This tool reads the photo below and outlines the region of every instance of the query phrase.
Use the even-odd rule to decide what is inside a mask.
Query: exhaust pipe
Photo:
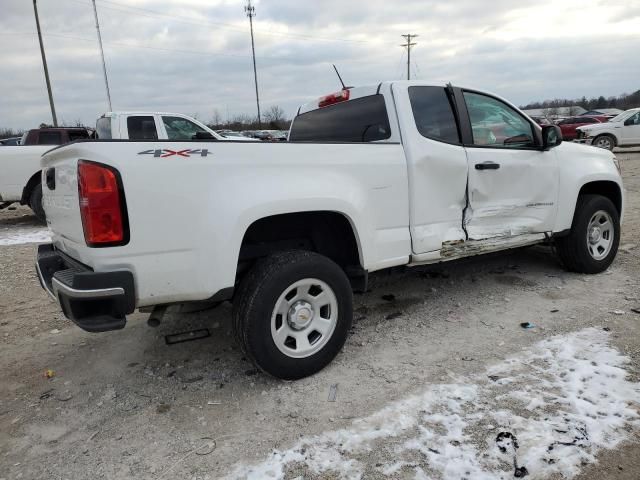
[[[153,309],[147,321],[148,326],[155,328],[159,326],[166,311],[169,306],[163,305],[156,305]]]

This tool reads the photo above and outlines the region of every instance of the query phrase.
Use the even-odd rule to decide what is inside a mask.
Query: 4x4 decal
[[[161,158],[173,156],[189,157],[192,155],[199,155],[204,157],[208,156],[208,149],[186,149],[177,151],[169,149],[153,149],[149,150],[146,150],[138,153],[138,155],[152,155],[155,157],[161,157]]]

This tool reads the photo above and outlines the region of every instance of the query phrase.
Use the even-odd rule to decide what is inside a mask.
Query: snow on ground
[[[30,243],[43,243],[50,242],[51,238],[50,231],[45,227],[16,227],[9,229],[0,229],[0,246],[16,245]]]
[[[449,384],[431,384],[420,394],[392,404],[369,417],[356,420],[347,428],[301,439],[291,449],[273,452],[264,462],[253,466],[237,465],[227,479],[243,478],[256,479],[305,478],[311,474],[350,479],[377,477],[431,479],[510,479],[528,472],[528,479],[546,479],[555,474],[568,479],[579,472],[582,465],[593,462],[598,450],[614,448],[634,430],[640,428],[640,383],[630,382],[624,369],[629,360],[607,345],[608,334],[601,330],[591,328],[545,340],[486,370],[484,374],[459,379]]]

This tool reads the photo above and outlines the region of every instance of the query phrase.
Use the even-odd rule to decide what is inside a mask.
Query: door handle
[[[500,168],[500,164],[494,162],[486,161],[488,162],[478,163],[480,164],[475,164],[475,169],[478,170],[496,170]]]

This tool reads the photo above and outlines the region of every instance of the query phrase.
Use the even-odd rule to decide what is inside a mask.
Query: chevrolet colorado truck
[[[330,362],[343,346],[352,322],[352,292],[366,290],[368,273],[392,267],[423,265],[544,242],[553,243],[567,270],[592,274],[604,271],[614,260],[619,244],[624,192],[615,156],[610,152],[563,141],[557,125],[540,127],[506,100],[484,91],[412,81],[398,81],[340,91],[299,107],[286,143],[215,142],[150,140],[77,142],[49,151],[42,159],[45,208],[53,242],[39,247],[36,265],[41,284],[60,305],[65,315],[85,330],[96,332],[124,328],[127,315],[145,306],[156,320],[169,305],[207,300],[233,303],[233,327],[238,343],[257,366],[275,377],[292,380],[316,373]]]
[[[577,136],[575,142],[582,143],[610,150],[616,147],[627,147],[640,146],[640,107],[623,112],[605,123],[598,123],[576,127]]]

